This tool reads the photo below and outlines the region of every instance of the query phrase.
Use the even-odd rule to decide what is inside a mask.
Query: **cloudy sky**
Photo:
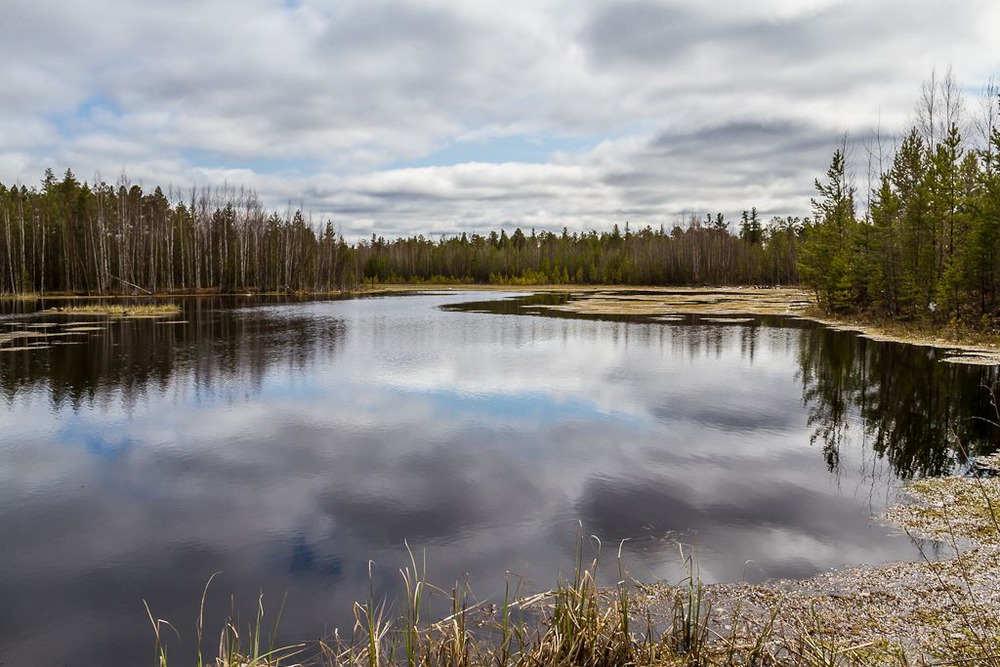
[[[732,217],[753,205],[766,215],[808,214],[813,179],[824,172],[840,136],[865,137],[877,123],[887,135],[909,123],[922,81],[951,67],[972,111],[985,84],[1000,71],[995,29],[1000,23],[1000,4],[992,0],[620,0],[411,0],[177,0],[167,3],[96,0],[5,0],[0,58],[0,182],[38,184],[46,167],[113,182],[124,172],[134,184],[185,187],[226,184],[251,187],[272,208],[302,207],[316,219],[332,219],[347,236],[484,231],[492,228],[607,229],[614,223],[671,225],[693,214],[721,211]]]

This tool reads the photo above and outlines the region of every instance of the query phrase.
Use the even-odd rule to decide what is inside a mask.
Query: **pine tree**
[[[827,180],[821,183],[817,178],[814,184],[820,197],[812,199],[814,222],[806,229],[806,237],[800,257],[800,270],[803,281],[815,290],[821,306],[832,311],[843,311],[859,305],[864,293],[856,283],[857,276],[853,270],[854,252],[857,223],[855,216],[855,189],[849,182],[844,149],[836,149],[826,174]]]

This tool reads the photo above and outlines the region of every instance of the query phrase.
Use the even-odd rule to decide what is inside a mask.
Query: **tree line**
[[[227,291],[242,289],[315,291],[350,288],[357,282],[350,263],[350,250],[329,224],[323,229],[315,229],[298,210],[281,215],[267,211],[253,192],[232,188],[191,190],[186,197],[172,190],[167,197],[159,186],[150,193],[122,178],[117,184],[82,184],[69,169],[60,181],[48,169],[39,188],[0,185],[0,293],[110,293],[140,289],[148,292],[212,289]]]
[[[603,232],[497,231],[430,238],[421,235],[388,240],[376,236],[349,245],[329,221],[316,226],[300,211],[268,212],[254,192],[230,187],[193,189],[185,193],[155,187],[151,193],[122,177],[117,184],[80,182],[70,169],[59,180],[49,168],[38,187],[0,184],[0,293],[113,293],[136,291],[322,291],[349,290],[370,282],[461,282],[501,284],[586,283],[641,285],[729,284],[793,284],[798,282],[798,250],[807,220],[791,217],[763,222],[754,207],[743,214],[734,231],[721,213],[688,220],[684,226],[632,229],[629,223]]]
[[[1000,312],[1000,93],[993,84],[985,91],[979,115],[969,119],[960,90],[951,73],[924,83],[912,126],[889,151],[877,134],[867,144],[868,184],[859,196],[846,137],[834,154],[823,181],[817,179],[812,218],[776,217],[765,223],[753,207],[732,224],[720,213],[674,225],[614,226],[608,231],[568,232],[505,230],[428,238],[422,235],[391,239],[378,236],[348,244],[330,220],[317,225],[299,210],[268,211],[253,191],[229,187],[147,192],[122,176],[116,184],[80,182],[69,169],[60,179],[47,169],[39,187],[0,184],[0,293],[116,293],[124,291],[340,291],[378,282],[461,282],[501,284],[748,285],[804,284],[814,289],[821,306],[833,312],[864,311],[893,318],[992,322]]]
[[[685,226],[675,225],[669,232],[662,225],[657,228],[647,225],[634,231],[627,222],[623,228],[616,224],[609,231],[574,233],[531,230],[527,235],[519,228],[509,235],[503,230],[485,235],[467,233],[434,241],[421,236],[387,241],[379,236],[357,246],[358,255],[366,258],[362,271],[366,279],[394,282],[450,280],[477,283],[510,284],[606,284],[641,285],[740,284],[792,284],[798,281],[797,256],[803,221],[798,218],[775,218],[765,226],[754,209],[744,214],[738,233],[732,233],[722,214],[702,220],[692,217]]]
[[[846,139],[834,153],[824,180],[816,180],[817,197],[813,201],[813,220],[804,230],[800,267],[803,282],[815,289],[821,305],[833,312],[864,311],[891,318],[988,323],[997,316],[1000,305],[1000,128],[1000,97],[995,86],[988,87],[978,117],[968,119],[959,89],[950,73],[942,79],[933,76],[923,87],[914,122],[892,151],[879,151],[877,140],[869,146],[869,164],[874,168],[860,214],[858,191],[852,180]]]

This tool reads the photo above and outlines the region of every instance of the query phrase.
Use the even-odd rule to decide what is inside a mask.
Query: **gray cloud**
[[[593,15],[581,37],[593,67],[621,66],[659,67],[691,54],[690,50],[705,36],[706,28],[694,14],[680,7],[660,2],[639,1],[608,4]]]

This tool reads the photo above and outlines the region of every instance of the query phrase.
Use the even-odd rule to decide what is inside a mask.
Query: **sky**
[[[874,127],[887,143],[911,123],[923,81],[951,70],[974,117],[984,87],[1000,72],[1000,4],[993,0],[510,0],[176,0],[166,3],[101,0],[5,0],[0,59],[0,183],[38,185],[47,166],[60,175],[69,167],[81,180],[128,181],[146,188],[247,187],[278,212],[301,207],[317,225],[330,219],[346,237],[455,234],[495,229],[604,230],[615,224],[669,226],[720,211],[731,219],[754,205],[764,217],[809,214],[814,179],[823,175],[835,149],[846,135],[859,173],[864,172]]]

